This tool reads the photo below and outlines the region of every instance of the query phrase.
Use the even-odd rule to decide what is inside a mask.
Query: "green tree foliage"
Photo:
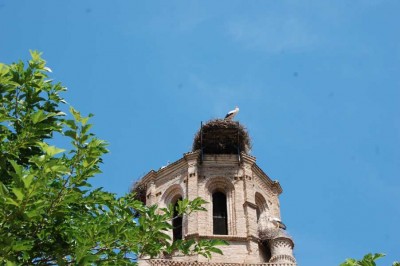
[[[380,253],[376,253],[374,254],[370,253],[366,255],[365,255],[362,260],[348,259],[343,263],[339,265],[341,266],[376,266],[376,260],[385,256],[385,254]],[[400,262],[395,262],[391,265],[394,266],[400,266]]]
[[[213,252],[222,253],[216,246],[226,244],[222,241],[196,241],[192,240],[171,242],[165,230],[170,230],[174,211],[172,205],[160,212],[156,206],[146,207],[130,194],[120,198],[99,188],[93,190],[87,180],[100,172],[101,157],[107,152],[106,143],[90,132],[92,125],[88,123],[91,116],[85,117],[70,107],[71,119],[66,119],[67,115],[59,110],[65,102],[59,94],[66,90],[60,83],[55,83],[47,77],[51,71],[38,52],[31,52],[31,58],[26,65],[21,61],[10,65],[0,64],[0,210],[0,264],[15,265],[79,265],[83,264],[106,265],[135,265],[135,255],[140,256],[156,257],[160,254],[172,254],[176,249],[186,254],[195,253],[210,257]],[[204,200],[197,199],[193,201],[183,200],[178,207],[179,215],[186,215],[193,211],[203,211]],[[68,151],[52,145],[57,134],[71,141]]]

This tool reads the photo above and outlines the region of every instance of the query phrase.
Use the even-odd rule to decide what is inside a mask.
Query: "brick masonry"
[[[199,151],[184,154],[181,159],[155,172],[151,170],[140,182],[147,185],[146,198],[146,204],[151,205],[156,204],[160,207],[164,207],[180,198],[187,198],[191,200],[197,197],[201,197],[207,201],[206,207],[207,211],[193,213],[183,219],[183,237],[188,238],[216,238],[228,240],[231,245],[222,247],[223,255],[215,254],[210,260],[200,256],[174,256],[169,263],[176,261],[205,263],[222,265],[229,263],[275,265],[295,265],[295,260],[292,251],[294,244],[290,237],[286,235],[280,235],[279,238],[266,240],[260,238],[260,229],[265,230],[275,227],[268,219],[272,217],[280,218],[279,196],[283,191],[278,181],[273,181],[257,166],[255,158],[243,153],[239,156],[234,154],[221,154],[217,155],[207,154],[201,157]],[[225,193],[227,197],[228,227],[228,235],[213,235],[212,194],[216,191],[220,191]],[[175,264],[162,263],[169,260],[158,260],[156,264],[141,259],[140,265],[179,265]],[[257,222],[257,208],[262,217]],[[259,227],[262,219],[266,225]],[[264,264],[272,261],[275,264]],[[266,241],[266,245],[262,245],[262,241]]]

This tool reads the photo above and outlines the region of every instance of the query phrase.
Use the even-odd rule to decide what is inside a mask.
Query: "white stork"
[[[273,217],[269,219],[273,224],[279,228],[284,229],[282,230],[286,230],[286,225],[282,223],[280,219],[276,217]]]
[[[224,119],[225,120],[231,121],[236,115],[239,111],[239,108],[236,106],[234,110],[229,111],[226,115]]]

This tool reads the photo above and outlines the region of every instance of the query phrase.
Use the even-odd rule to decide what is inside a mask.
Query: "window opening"
[[[265,262],[269,262],[271,258],[271,252],[270,247],[267,241],[263,241],[263,242],[259,244],[259,249],[260,247],[261,254]]]
[[[222,235],[226,235],[228,234],[227,223],[227,201],[226,196],[224,193],[220,192],[216,192],[212,194],[213,208],[213,234]]]
[[[178,209],[177,211],[178,205],[178,201],[181,201],[182,199],[181,197],[175,202],[174,207],[174,212],[172,224],[173,228],[173,241],[180,240],[182,239],[182,216],[178,216]]]

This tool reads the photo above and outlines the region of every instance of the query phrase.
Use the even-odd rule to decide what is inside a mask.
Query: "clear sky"
[[[253,140],[252,155],[256,156],[258,165],[273,179],[279,180],[284,191],[281,197],[282,218],[295,241],[295,254],[301,266],[335,266],[348,257],[359,257],[368,252],[383,252],[389,254],[378,265],[389,265],[400,258],[400,0],[300,1],[269,0],[259,1],[65,1],[0,0],[0,62],[11,63],[20,59],[29,60],[29,49],[42,50],[55,79],[70,89],[64,96],[70,104],[85,114],[95,113],[93,132],[110,143],[110,154],[104,157],[103,174],[93,179],[93,184],[121,195],[129,191],[131,183],[146,173],[176,160],[191,149],[193,138],[202,121],[223,116],[237,105],[241,108],[236,119],[246,126]]]

